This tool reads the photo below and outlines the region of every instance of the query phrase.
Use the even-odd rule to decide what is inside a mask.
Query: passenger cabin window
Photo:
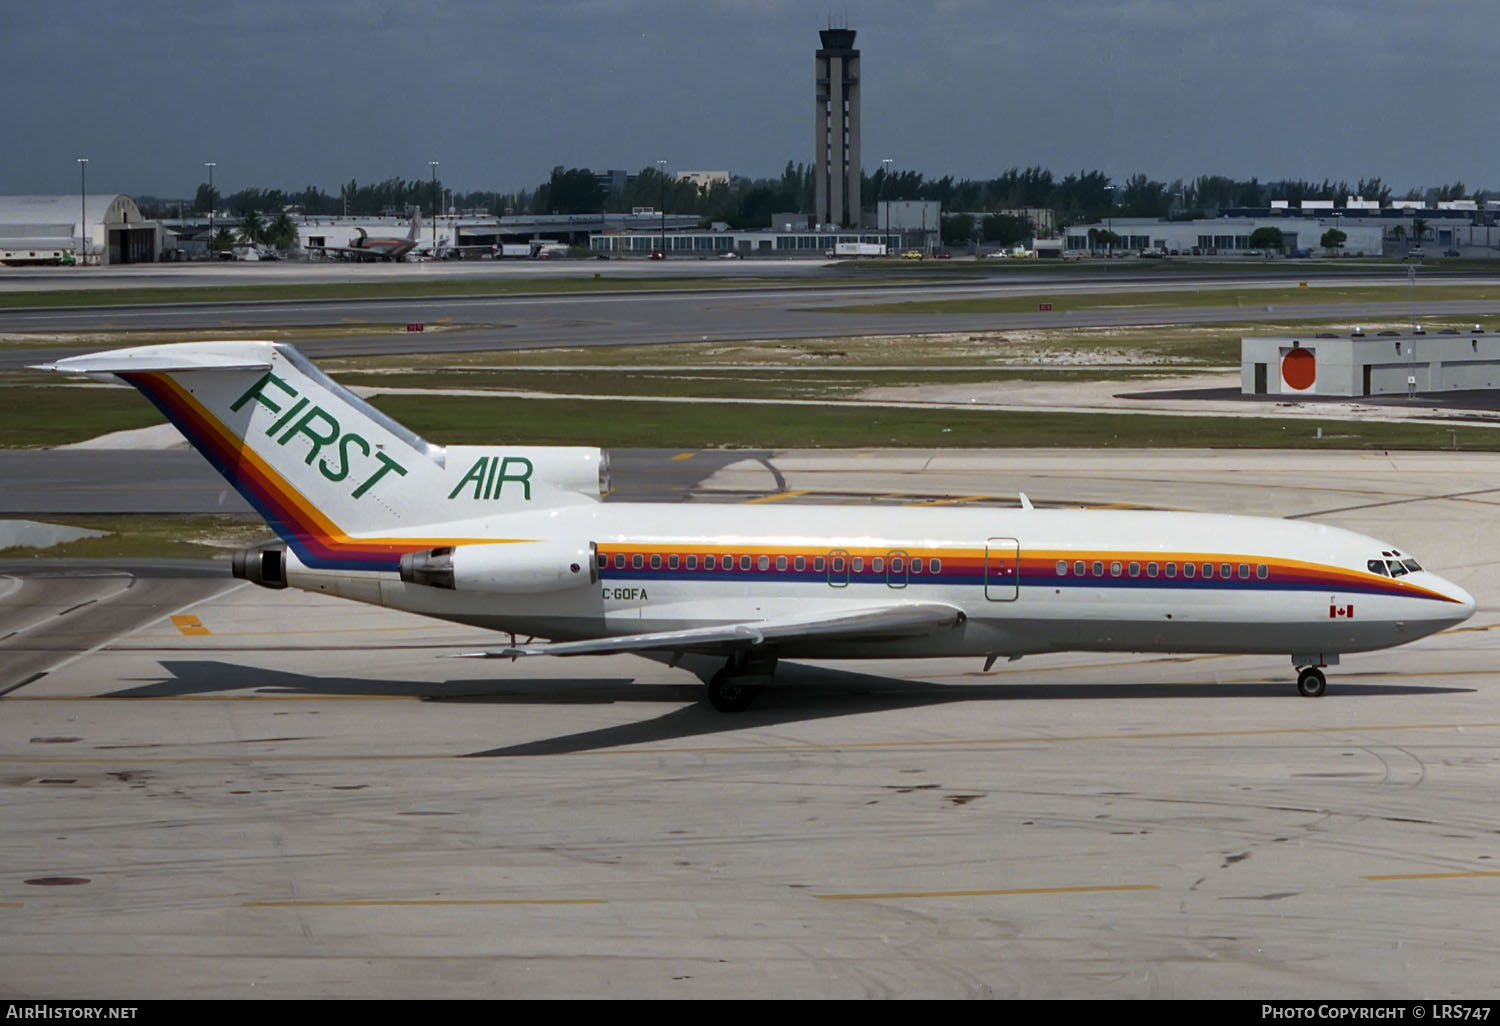
[[[852,570],[856,573],[862,572],[864,568],[864,561],[863,557],[856,556],[852,558]]]
[[[805,557],[800,555],[795,557],[794,562],[794,569],[798,572],[804,571],[806,566],[806,561]]]
[[[923,571],[923,560],[920,558],[914,558],[911,562],[911,572],[914,574],[921,574]]]
[[[845,568],[845,561],[843,556],[834,556],[832,562],[832,571],[838,573],[842,573]],[[822,557],[818,557],[818,563],[822,563]]]
[[[714,570],[716,567],[716,556],[711,554],[705,556],[704,561],[704,567],[708,570]]]
[[[825,570],[825,557],[821,556],[817,556],[814,560],[814,571],[820,573]],[[835,561],[840,564],[834,568],[837,570],[842,570],[842,559]]]
[[[604,569],[608,567],[609,557],[605,554],[597,554],[597,564],[600,569]]]
[[[616,554],[614,558],[614,565],[616,569],[623,569],[627,563],[624,554]]]
[[[752,558],[748,555],[742,555],[740,558],[740,569],[743,571],[747,571],[751,570],[752,564]]]
[[[1232,578],[1232,568],[1231,564],[1225,563],[1220,565],[1220,576],[1226,579]]]
[[[660,570],[662,563],[662,557],[658,554],[653,554],[650,558],[650,565],[652,570]]]
[[[894,573],[900,573],[904,572],[904,560],[899,556],[895,556],[891,558],[891,571]]]
[[[631,565],[633,569],[641,569],[644,564],[644,559],[642,554],[633,554],[631,558]]]
[[[1130,577],[1134,578],[1139,576],[1141,567],[1139,562],[1133,561],[1129,563],[1128,572]]]
[[[676,570],[679,565],[679,555],[674,553],[668,556],[668,565],[669,569]]]
[[[881,557],[874,557],[872,560],[872,571],[876,573],[884,572],[885,568],[885,560]]]
[[[698,566],[698,558],[696,554],[691,554],[686,557],[686,565],[688,570],[696,570]]]
[[[1175,579],[1177,576],[1177,565],[1173,562],[1169,562],[1164,565],[1165,577]]]
[[[1060,577],[1067,575],[1068,564],[1066,560],[1059,560],[1056,564],[1056,574]]]
[[[931,561],[931,565],[930,569],[933,574],[940,574],[942,570],[941,560],[937,558],[933,558]]]
[[[1202,565],[1202,577],[1205,579],[1211,579],[1214,575],[1214,568],[1213,564],[1206,563]]]
[[[760,555],[756,562],[757,570],[764,571],[770,568],[770,558],[766,555]]]
[[[1250,574],[1249,565],[1247,564],[1239,564],[1237,568],[1237,575],[1239,579],[1244,580],[1249,579]]]
[[[1079,560],[1074,561],[1074,573],[1078,576],[1084,576],[1087,572],[1087,566],[1085,561]]]
[[[1268,579],[1269,573],[1267,565],[1263,564],[1259,564],[1256,568],[1256,575],[1259,580],[1264,580]]]
[[[1112,577],[1119,577],[1122,573],[1122,563],[1119,561],[1112,561],[1110,565],[1110,573]]]
[[[1185,563],[1183,567],[1183,576],[1189,579],[1194,578],[1196,573],[1196,564],[1190,563]]]
[[[1104,562],[1095,560],[1092,565],[1092,570],[1093,576],[1100,577],[1104,575]]]
[[[1158,564],[1154,562],[1149,562],[1146,567],[1146,571],[1148,578],[1156,578],[1158,575]]]

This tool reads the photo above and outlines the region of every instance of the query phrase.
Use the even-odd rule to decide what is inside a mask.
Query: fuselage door
[[[850,577],[850,557],[847,550],[838,549],[828,552],[828,582],[830,586],[838,588],[848,586]]]
[[[1019,596],[1019,542],[1014,538],[991,538],[987,540],[985,563],[985,597],[992,601],[1015,601]]]

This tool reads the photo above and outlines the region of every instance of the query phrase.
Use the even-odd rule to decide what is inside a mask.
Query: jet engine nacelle
[[[548,541],[451,546],[404,554],[400,561],[400,577],[403,582],[457,591],[474,591],[495,594],[536,594],[560,591],[598,582],[595,545]]]
[[[251,547],[234,553],[231,559],[232,576],[236,578],[249,581],[271,589],[283,589],[287,587],[286,570],[286,550],[284,545],[272,544]]]

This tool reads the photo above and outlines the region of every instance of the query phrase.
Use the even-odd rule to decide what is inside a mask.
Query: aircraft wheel
[[[737,675],[730,674],[727,667],[715,673],[708,685],[708,697],[711,704],[721,712],[730,713],[744,711],[752,704],[760,689],[756,686],[743,683]]]
[[[1299,672],[1297,687],[1299,694],[1305,697],[1321,697],[1326,691],[1326,677],[1317,667],[1306,667]]]

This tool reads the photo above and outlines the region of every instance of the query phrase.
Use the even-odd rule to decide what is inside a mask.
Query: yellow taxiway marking
[[[776,502],[807,494],[810,490],[790,490],[750,500],[744,504],[758,504]]]
[[[0,902],[0,908],[20,908],[25,904],[21,902]]]
[[[813,895],[817,900],[830,901],[878,900],[925,898],[939,898],[1040,895],[1111,892],[1154,891],[1161,889],[1157,884],[1123,884],[1119,885],[1092,885],[1027,888],[867,893]]]
[[[604,899],[434,899],[404,900],[313,900],[249,901],[240,903],[242,908],[307,908],[314,907],[337,908],[396,907],[530,906],[591,905],[608,904]]]
[[[693,458],[696,454],[693,452],[683,452],[671,457],[671,461],[679,461]]]
[[[195,636],[210,635],[210,630],[203,625],[197,616],[189,614],[179,614],[170,617],[171,621],[183,635]]]
[[[1500,877],[1500,871],[1470,871],[1463,872],[1416,873],[1410,874],[1370,874],[1362,875],[1362,879],[1369,881],[1428,880],[1447,879],[1460,879],[1493,878]]]
[[[907,504],[912,507],[924,507],[939,506],[989,500],[995,497],[988,495],[967,495],[969,496],[954,497],[941,499],[921,501]]]

